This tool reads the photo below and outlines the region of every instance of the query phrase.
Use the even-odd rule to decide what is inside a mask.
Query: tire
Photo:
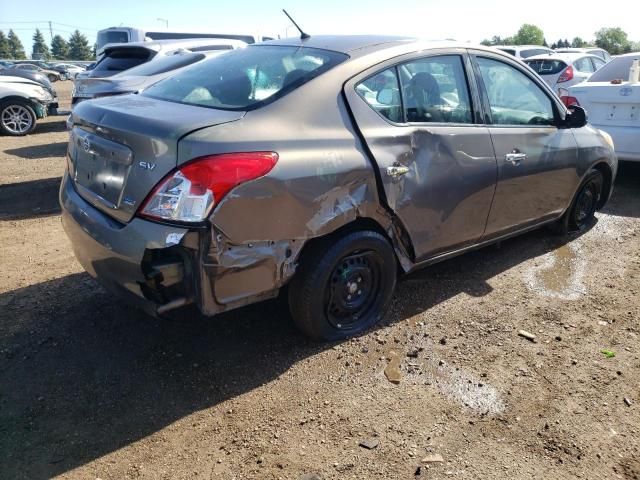
[[[0,131],[6,135],[15,136],[23,136],[29,134],[35,129],[37,121],[37,117],[31,105],[26,101],[16,99],[3,102],[0,102]]]
[[[604,182],[604,178],[601,172],[597,170],[591,170],[586,176],[576,194],[570,207],[559,221],[552,228],[555,233],[562,234],[567,234],[571,232],[581,232],[585,230],[593,223],[595,212],[600,201],[603,189]]]
[[[397,275],[397,266],[394,251],[385,237],[373,231],[355,231],[347,234],[336,241],[326,240],[305,252],[298,271],[291,282],[288,296],[290,312],[297,327],[306,335],[314,339],[329,341],[344,339],[365,331],[380,321],[388,309],[395,287]]]
[[[52,83],[57,81],[59,78],[59,77],[53,74],[47,74],[48,78]]]

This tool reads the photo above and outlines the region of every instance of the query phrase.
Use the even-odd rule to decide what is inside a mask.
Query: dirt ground
[[[239,310],[217,318],[178,322],[155,320],[114,300],[78,266],[61,226],[56,194],[65,161],[64,115],[43,120],[34,134],[24,138],[0,138],[0,479],[70,478],[75,479],[423,479],[640,478],[640,165],[622,165],[612,200],[591,230],[565,243],[541,230],[431,267],[400,282],[390,315],[377,330],[340,344],[312,344],[295,331],[281,303],[275,301]],[[70,82],[56,85],[63,103],[69,101]],[[537,335],[534,343],[518,335],[520,329]]]

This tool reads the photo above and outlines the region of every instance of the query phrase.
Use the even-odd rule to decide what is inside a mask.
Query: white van
[[[112,27],[101,30],[97,33],[96,50],[98,59],[100,59],[104,53],[104,48],[107,44],[120,43],[142,42],[156,40],[173,40],[199,38],[213,38],[238,40],[250,44],[274,39],[274,37],[247,34],[208,33],[198,32],[183,32],[156,30],[148,30],[131,27]]]

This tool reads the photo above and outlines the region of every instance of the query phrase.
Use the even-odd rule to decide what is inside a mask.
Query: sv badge
[[[155,169],[156,165],[155,163],[140,161],[139,163],[139,167],[145,170],[153,171]]]

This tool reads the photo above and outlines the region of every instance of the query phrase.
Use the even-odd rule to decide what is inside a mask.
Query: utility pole
[[[50,37],[51,43],[53,39],[52,26],[52,22],[50,21],[48,23],[49,25]]]

